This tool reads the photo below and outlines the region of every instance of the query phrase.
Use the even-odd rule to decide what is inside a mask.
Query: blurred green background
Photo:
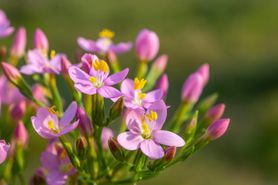
[[[60,52],[66,52],[73,60],[77,47],[76,41],[77,35],[96,39],[99,31],[103,28],[110,28],[116,32],[115,41],[134,41],[139,29],[148,28],[156,31],[161,40],[161,53],[169,54],[169,63],[167,71],[170,81],[168,104],[175,108],[179,102],[180,88],[187,75],[203,63],[209,63],[211,67],[211,79],[204,92],[204,96],[217,91],[220,95],[220,102],[226,102],[226,111],[225,116],[232,119],[228,133],[222,138],[214,142],[185,162],[167,170],[158,177],[139,184],[206,185],[273,185],[278,184],[278,0],[272,0],[151,0],[105,0],[99,1],[89,0],[0,0],[0,8],[4,10],[15,27],[24,25],[27,29],[30,42],[35,28],[40,27],[45,31],[49,38],[50,46]],[[29,149],[29,169],[31,173],[38,164],[38,154],[43,150],[42,139],[35,135],[31,139],[31,145]],[[133,51],[120,57],[123,66],[137,66]],[[6,38],[1,44],[10,41]]]

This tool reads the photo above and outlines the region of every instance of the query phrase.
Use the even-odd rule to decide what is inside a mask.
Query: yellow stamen
[[[143,88],[144,88],[145,85],[147,81],[144,79],[143,78],[140,80],[137,78],[135,78],[134,81],[134,88],[135,90],[139,90]]]
[[[51,50],[50,54],[50,58],[53,59],[56,55],[56,51],[55,50]]]
[[[59,133],[60,132],[59,129],[55,128],[54,122],[51,120],[49,121],[48,122],[48,128],[52,131],[56,133]]]
[[[66,149],[65,151],[64,148],[60,154],[60,156],[59,156],[61,160],[65,159],[67,155]]]
[[[47,107],[46,107],[50,113],[58,115],[58,112],[56,110],[56,106],[53,106],[49,108]]]
[[[109,69],[108,65],[104,60],[98,61],[100,60],[95,60],[93,64],[93,66],[96,71],[100,70],[106,73],[108,73]]]
[[[98,78],[96,78],[92,76],[91,76],[89,80],[93,83],[96,83],[97,79]]]
[[[151,136],[151,131],[146,123],[145,122],[143,117],[142,122],[142,129],[143,133],[142,131],[142,137],[146,139],[149,139]]]
[[[104,29],[99,33],[99,37],[103,37],[111,39],[114,37],[115,33],[112,31],[108,29]]]
[[[140,93],[139,91],[138,96],[141,100],[145,98],[146,96],[146,94],[141,92]]]
[[[145,116],[151,121],[156,121],[158,117],[157,112],[153,111],[149,111],[151,112]]]

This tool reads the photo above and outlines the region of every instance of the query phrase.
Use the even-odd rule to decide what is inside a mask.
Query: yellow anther
[[[137,78],[135,78],[134,81],[134,88],[135,90],[139,90],[143,88],[144,88],[145,85],[147,81],[144,79],[143,78],[140,80]]]
[[[56,110],[56,106],[51,106],[53,107],[48,108],[50,107],[46,107],[47,109],[50,113],[58,115],[58,112]]]
[[[109,69],[108,65],[104,60],[98,61],[100,60],[96,60],[93,62],[93,66],[96,71],[100,70],[106,73],[108,73]]]
[[[99,37],[103,37],[111,39],[114,37],[115,33],[112,31],[108,29],[104,29],[99,33]]]
[[[149,139],[151,136],[151,131],[148,126],[145,122],[143,118],[142,121],[142,137],[146,139]]]
[[[59,168],[60,171],[64,173],[66,173],[73,169],[73,167],[71,163],[65,163],[67,164],[62,164]]]
[[[64,148],[60,154],[60,156],[59,156],[61,160],[65,159],[67,155],[66,149],[65,151]]]
[[[91,76],[89,80],[93,83],[96,83],[97,79],[96,77]]]
[[[48,127],[52,132],[59,133],[60,132],[59,129],[56,128],[53,121],[51,120],[49,121],[48,122]]]
[[[147,94],[140,92],[138,94],[139,99],[141,99],[141,100],[145,98],[147,96],[145,95]]]
[[[158,117],[157,112],[153,111],[149,111],[151,112],[145,116],[151,121],[156,121]]]
[[[53,59],[56,55],[56,51],[55,50],[51,50],[50,54],[50,58]]]

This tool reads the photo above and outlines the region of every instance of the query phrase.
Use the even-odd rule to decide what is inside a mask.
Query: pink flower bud
[[[14,40],[12,44],[11,51],[11,56],[18,58],[20,58],[24,55],[25,51],[26,43],[26,31],[24,27],[20,27],[16,33]]]
[[[68,70],[71,65],[71,63],[66,56],[62,55],[61,58],[61,72],[64,74],[68,74]]]
[[[16,68],[10,64],[3,62],[1,64],[3,71],[5,75],[11,82],[16,84],[18,80],[22,78],[21,74],[20,73],[17,68]]]
[[[162,91],[164,99],[167,95],[169,86],[169,83],[167,74],[163,74],[159,80],[156,84],[155,90],[156,89],[160,89]]]
[[[21,120],[20,122],[18,122],[15,128],[13,135],[16,142],[17,143],[23,146],[26,146],[28,142],[28,133],[25,127],[25,126]]]
[[[166,55],[162,55],[156,59],[154,63],[155,66],[157,70],[159,70],[162,74],[165,70],[167,65],[168,60],[168,56]]]
[[[206,113],[206,117],[210,119],[211,121],[212,119],[212,122],[221,118],[224,112],[225,108],[225,104],[220,104],[216,105],[208,110],[207,115]]]
[[[48,40],[44,32],[39,28],[38,27],[35,31],[33,41],[34,48],[39,49],[47,53],[47,52],[49,48]]]
[[[193,73],[187,78],[183,85],[182,90],[182,101],[187,102],[193,103],[197,102],[202,92],[203,88],[203,81],[202,76],[198,73]]]
[[[13,120],[17,121],[22,119],[24,115],[26,108],[26,103],[23,99],[23,101],[21,101],[12,107],[11,112],[11,116]]]
[[[92,124],[88,116],[85,111],[81,108],[79,107],[77,110],[77,114],[76,116],[78,120],[79,118],[79,124],[81,131],[83,135],[90,135],[92,132],[93,131]]]
[[[197,73],[198,73],[202,76],[203,80],[203,85],[206,85],[209,79],[209,64],[204,64],[198,68]]]
[[[159,48],[159,39],[155,32],[151,31],[147,29],[143,29],[139,34],[137,37],[136,42],[136,48],[135,48],[138,58],[143,61],[150,61],[157,55]]]
[[[220,119],[214,122],[208,127],[207,132],[206,134],[209,139],[214,140],[222,136],[226,131],[229,125],[230,119]]]

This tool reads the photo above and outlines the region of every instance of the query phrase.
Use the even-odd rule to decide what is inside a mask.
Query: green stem
[[[59,137],[59,139],[67,153],[67,154],[70,159],[70,160],[74,167],[77,167],[75,168],[80,169],[80,162],[79,160],[73,152],[69,145],[68,145],[64,139],[65,138]]]
[[[61,97],[57,86],[56,81],[55,75],[51,74],[49,76],[49,82],[50,90],[52,95],[53,101],[53,103],[56,107],[59,113],[62,114],[63,112],[63,107]]]
[[[137,73],[136,77],[140,78],[144,78],[145,75],[147,71],[148,67],[147,62],[145,61],[141,61],[140,60],[139,65],[137,69]]]

